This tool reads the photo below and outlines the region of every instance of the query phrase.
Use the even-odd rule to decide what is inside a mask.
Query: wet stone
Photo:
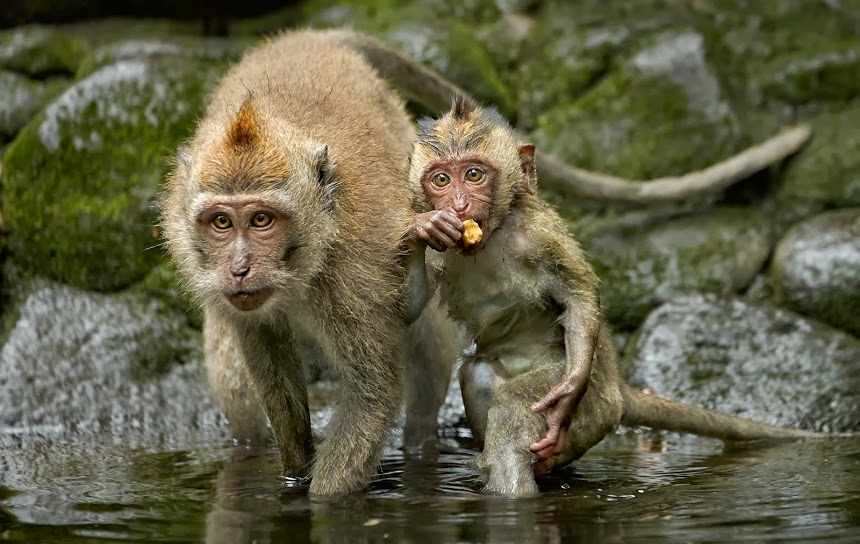
[[[747,303],[737,298],[708,295],[695,295],[676,299],[661,306],[649,315],[624,363],[632,383],[681,402],[773,424],[799,427],[823,431],[860,430],[860,339],[789,311],[772,306]]]
[[[133,436],[140,440],[170,443],[192,434],[203,433],[211,437],[228,438],[226,421],[212,398],[200,360],[201,343],[199,333],[189,328],[183,314],[167,311],[156,301],[145,301],[133,295],[108,295],[88,293],[50,282],[37,282],[33,289],[21,296],[15,320],[0,351],[0,435],[40,435],[50,437],[69,435],[98,435]]]
[[[787,307],[851,333],[860,337],[860,208],[849,208],[819,214],[793,226],[777,245],[770,269],[770,276],[776,299]]]
[[[626,222],[624,218],[581,234],[579,238],[588,253],[588,257],[601,281],[601,301],[605,314],[614,328],[629,329],[636,328],[653,308],[679,295],[706,292],[725,294],[737,292],[746,287],[760,270],[770,251],[767,222],[759,213],[751,209],[739,207],[719,207],[698,215],[668,220],[662,219]]]

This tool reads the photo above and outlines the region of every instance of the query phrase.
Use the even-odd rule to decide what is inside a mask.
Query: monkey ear
[[[521,167],[524,175],[522,185],[523,189],[528,193],[534,195],[537,190],[537,176],[535,159],[534,155],[535,151],[535,145],[530,143],[521,145],[519,152]]]
[[[329,149],[327,144],[321,144],[313,151],[312,162],[316,171],[317,181],[322,191],[326,205],[330,207],[333,206],[337,190],[337,184],[334,175],[334,164],[332,160],[329,156]]]

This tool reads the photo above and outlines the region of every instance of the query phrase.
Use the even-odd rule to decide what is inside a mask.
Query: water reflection
[[[219,441],[205,441],[178,449],[126,446],[116,442],[70,441],[24,445],[0,443],[0,541],[94,542],[103,541],[242,543],[348,543],[393,542],[417,543],[466,542],[482,543],[657,542],[759,542],[764,540],[854,542],[860,530],[860,439],[833,440],[764,447],[724,449],[718,442],[692,437],[672,437],[667,441],[651,435],[612,436],[578,463],[574,471],[542,482],[541,497],[519,500],[483,496],[477,492],[477,474],[467,467],[472,453],[454,443],[412,458],[393,451],[386,456],[381,472],[369,491],[331,501],[310,500],[302,489],[290,488],[280,482],[277,452],[269,449],[264,455],[242,456]]]

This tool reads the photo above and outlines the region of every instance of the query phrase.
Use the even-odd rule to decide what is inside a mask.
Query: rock
[[[767,423],[828,431],[860,431],[860,340],[828,326],[776,307],[746,303],[736,298],[695,295],[676,299],[661,306],[648,316],[625,363],[632,384],[650,388],[675,400]]]
[[[809,145],[793,158],[786,171],[782,182],[773,194],[777,221],[781,225],[786,226],[813,213],[829,207],[847,207],[860,205],[860,133],[857,129],[860,124],[860,105],[836,112],[822,114],[803,120],[811,125],[814,136]]]
[[[25,271],[88,289],[109,290],[126,286],[141,279],[163,258],[152,228],[156,218],[152,200],[167,171],[169,157],[199,117],[205,95],[227,66],[222,63],[197,61],[184,58],[161,57],[144,60],[124,60],[102,67],[66,90],[22,131],[6,152],[3,177],[4,213],[12,258]]]
[[[612,222],[602,227],[595,227],[578,235],[601,282],[601,300],[604,311],[612,326],[623,330],[637,327],[653,308],[679,295],[703,292],[725,294],[739,291],[749,284],[761,268],[770,251],[769,230],[765,219],[754,210],[740,207],[719,207],[697,216],[689,216],[671,220]]]
[[[69,84],[65,79],[57,79],[47,82],[34,81],[20,74],[6,71],[0,71],[0,95],[4,98],[0,103],[0,139],[14,137],[35,114],[43,107],[45,103],[58,94]]]
[[[450,2],[444,1],[422,4],[406,2],[381,10],[369,5],[357,4],[330,6],[327,2],[312,3],[309,16],[310,25],[318,27],[330,27],[349,26],[376,36],[440,73],[479,99],[495,105],[509,117],[514,113],[514,98],[499,74],[493,59],[480,39],[480,26],[475,21],[495,22],[500,14],[492,1]]]
[[[860,337],[860,207],[821,213],[793,226],[777,245],[770,267],[770,276],[776,300],[789,308],[854,334]]]
[[[742,0],[727,0],[700,4],[695,11],[699,28],[704,28],[708,36],[710,57],[735,96],[754,107],[771,106],[777,114],[782,106],[839,100],[856,96],[856,43],[858,4],[849,2],[807,2],[803,0],[765,0],[753,3]]]
[[[174,38],[134,38],[108,43],[97,48],[82,61],[77,77],[85,77],[99,68],[119,61],[130,60],[142,60],[161,57],[180,57],[215,61],[234,62],[239,60],[248,47],[259,41],[251,38],[236,39],[176,37]]]
[[[580,97],[571,102],[563,101],[540,114],[532,135],[538,147],[578,166],[636,179],[682,174],[700,168],[727,157],[741,148],[745,142],[731,105],[726,99],[721,84],[708,64],[703,36],[691,28],[661,32],[640,43],[638,49]]]
[[[15,318],[0,352],[0,434],[42,434],[51,436],[69,434],[133,434],[139,437],[177,436],[202,429],[226,437],[226,424],[209,391],[200,359],[201,345],[199,333],[188,327],[184,315],[166,310],[158,301],[144,301],[130,294],[107,295],[88,293],[50,282],[36,282],[16,297]]]
[[[86,52],[87,48],[83,41],[45,26],[31,25],[0,32],[0,68],[33,76],[43,77],[47,75],[74,75],[79,63]]]

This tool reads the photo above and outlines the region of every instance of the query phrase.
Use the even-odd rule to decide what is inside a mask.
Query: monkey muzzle
[[[240,291],[229,293],[225,293],[226,299],[236,308],[241,311],[252,311],[258,309],[263,306],[268,299],[273,295],[275,289],[269,288],[265,288],[260,290],[250,291]]]

